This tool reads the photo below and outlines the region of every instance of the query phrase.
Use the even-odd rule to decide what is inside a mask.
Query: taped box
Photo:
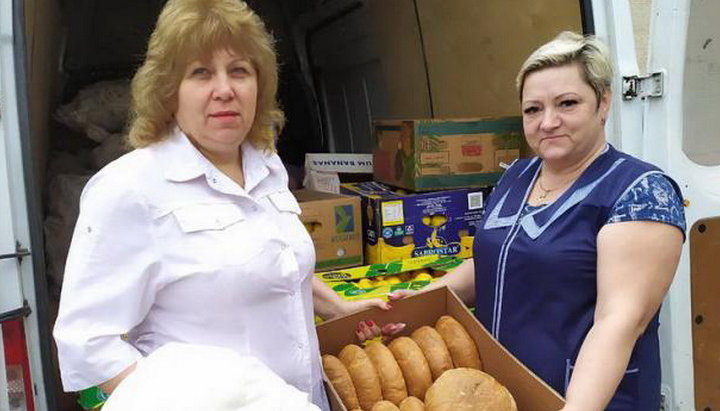
[[[475,187],[492,185],[497,182],[503,171],[502,165],[511,163],[520,156],[521,148],[524,144],[521,117],[506,117],[504,118],[377,120],[374,123],[375,147],[373,153],[374,180],[395,186],[415,191],[425,191],[464,187]]]
[[[303,183],[303,187],[311,190],[335,193],[340,193],[340,182],[364,181],[372,178],[373,167],[372,154],[351,154],[329,153],[307,153],[305,159],[305,175]]]
[[[443,288],[421,293],[394,302],[391,310],[385,311],[375,308],[325,322],[317,326],[321,354],[331,354],[337,356],[346,344],[357,344],[355,331],[359,322],[371,320],[380,325],[404,321],[407,327],[396,337],[409,335],[415,330],[425,325],[433,326],[442,315],[449,315],[455,318],[469,333],[478,349],[482,363],[482,370],[493,377],[508,389],[513,396],[519,410],[546,411],[555,411],[561,409],[564,404],[563,398],[517,359],[495,339],[470,312],[455,294],[447,288]],[[336,391],[325,376],[325,384],[332,411],[347,411]]]

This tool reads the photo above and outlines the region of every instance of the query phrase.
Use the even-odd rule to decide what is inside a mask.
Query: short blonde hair
[[[562,66],[576,63],[580,65],[584,81],[594,90],[598,104],[605,93],[611,90],[611,85],[613,74],[613,70],[607,46],[594,36],[585,36],[565,30],[549,42],[541,46],[532,53],[523,64],[516,78],[516,86],[521,100],[526,77],[530,74],[545,68]]]
[[[131,87],[132,99],[131,125],[128,139],[131,147],[142,147],[164,140],[168,136],[175,124],[173,117],[177,109],[178,90],[187,66],[193,61],[209,56],[218,49],[227,48],[242,54],[249,59],[258,74],[258,90],[256,116],[246,138],[259,148],[275,151],[275,137],[280,131],[284,123],[284,116],[278,105],[276,98],[278,83],[278,67],[273,38],[268,32],[260,18],[241,0],[169,0],[163,8],[149,42],[145,60],[134,76]]]

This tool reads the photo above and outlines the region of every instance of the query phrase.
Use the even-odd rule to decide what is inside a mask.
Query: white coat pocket
[[[175,217],[183,232],[188,233],[209,230],[223,230],[236,223],[245,219],[243,212],[237,205],[230,203],[223,203],[219,204],[196,204],[184,206],[173,211]]]

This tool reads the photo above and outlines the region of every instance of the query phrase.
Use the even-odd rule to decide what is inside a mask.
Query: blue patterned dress
[[[527,207],[527,199],[540,170],[541,161],[537,158],[519,160],[508,169],[488,200],[482,222],[476,233],[473,249],[476,275],[476,316],[496,338],[526,365],[561,394],[565,394],[580,347],[593,323],[597,294],[597,235],[605,224],[640,220],[657,221],[673,225],[684,231],[685,225],[680,191],[674,181],[655,167],[609,146],[558,199],[551,204],[535,207]],[[608,410],[658,410],[660,402],[660,366],[657,313],[635,345],[625,376],[608,406]]]

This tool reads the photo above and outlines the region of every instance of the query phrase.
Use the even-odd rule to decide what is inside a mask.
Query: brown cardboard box
[[[524,140],[522,132],[522,121],[520,117],[506,117],[502,118],[377,120],[373,123],[376,142],[373,154],[374,180],[414,191],[424,191],[454,188],[488,186],[494,184],[502,173],[501,163],[509,164],[520,156],[520,149]]]
[[[379,324],[385,324],[391,322],[404,322],[408,324],[402,334],[406,335],[423,325],[433,325],[440,316],[447,314],[458,320],[469,332],[478,347],[485,371],[507,387],[514,397],[520,411],[556,411],[564,406],[564,401],[560,395],[536,376],[495,340],[490,334],[475,318],[455,294],[447,288],[443,288],[419,294],[393,303],[393,308],[388,311],[373,309],[323,323],[317,327],[321,353],[337,355],[346,344],[356,343],[355,330],[360,320],[372,320]],[[330,385],[326,383],[329,398],[333,411],[347,411]]]
[[[297,199],[302,211],[301,220],[308,230],[315,246],[316,256],[316,270],[323,271],[338,268],[357,266],[363,264],[363,257],[362,226],[360,218],[360,199],[355,196],[321,192],[302,189],[293,192]]]

